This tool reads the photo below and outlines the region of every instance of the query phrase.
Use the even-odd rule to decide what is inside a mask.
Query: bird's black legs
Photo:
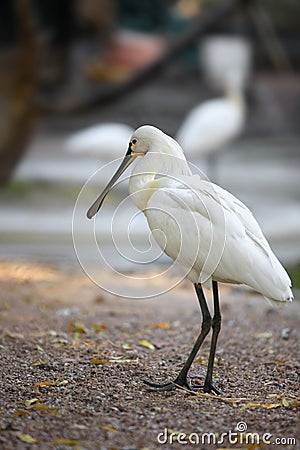
[[[187,384],[186,379],[187,381],[187,375],[192,363],[194,360],[205,338],[209,332],[212,324],[212,320],[201,285],[199,284],[195,284],[195,288],[199,302],[202,314],[202,320],[201,331],[188,358],[178,376],[175,381],[184,382]]]
[[[205,392],[209,392],[213,391],[219,393],[212,383],[212,376],[213,366],[218,335],[220,330],[221,318],[219,305],[218,290],[217,283],[213,281],[214,309],[215,307],[213,320],[211,317],[201,285],[197,284],[194,285],[199,302],[202,315],[202,320],[201,331],[186,362],[176,379],[172,382],[164,384],[159,384],[146,381],[144,382],[153,389],[165,391],[174,389],[177,386],[184,387],[190,390],[194,390],[194,388],[190,387],[187,381],[187,374],[204,340],[212,327],[213,327],[213,332],[206,379],[203,387]]]
[[[221,315],[219,302],[218,285],[216,281],[212,281],[213,289],[214,314],[212,321],[212,335],[210,351],[208,363],[208,367],[206,376],[203,388],[204,392],[209,392],[213,391],[218,394],[220,393],[214,386],[212,382],[212,378],[215,354],[218,337],[221,327]]]

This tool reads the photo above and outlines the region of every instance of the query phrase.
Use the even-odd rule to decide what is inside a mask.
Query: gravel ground
[[[148,392],[142,379],[165,380],[176,376],[185,359],[200,328],[200,317],[193,287],[186,281],[162,297],[147,301],[138,301],[121,299],[101,291],[81,272],[69,268],[59,269],[50,264],[31,262],[4,261],[0,263],[1,283],[0,314],[1,339],[0,343],[1,357],[0,447],[6,450],[31,449],[124,449],[191,448],[211,449],[224,448],[245,449],[266,448],[277,439],[275,448],[295,449],[300,447],[298,374],[299,376],[299,347],[297,341],[300,314],[299,301],[280,309],[274,309],[258,295],[246,289],[221,286],[223,325],[215,362],[215,381],[223,395],[217,396],[201,393],[191,395],[183,390],[168,392]],[[192,367],[191,374],[199,384],[203,382],[210,344],[206,341]],[[113,284],[117,282],[113,274],[102,272]],[[124,285],[124,290],[134,284],[130,278]]]

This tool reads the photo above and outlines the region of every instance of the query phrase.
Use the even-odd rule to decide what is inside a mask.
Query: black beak
[[[140,154],[134,154],[131,149],[131,142],[128,149],[128,150],[119,167],[100,195],[92,205],[87,212],[87,217],[90,219],[99,211],[106,196],[113,187],[118,179],[122,174],[129,166],[135,159]]]

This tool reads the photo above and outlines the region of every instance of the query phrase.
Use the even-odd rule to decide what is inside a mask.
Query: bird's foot
[[[213,393],[217,395],[221,395],[221,391],[218,390],[212,382],[206,382],[206,380],[203,386],[203,391],[206,393]]]
[[[205,393],[213,393],[216,395],[221,395],[221,391],[220,391],[217,389],[212,381],[205,380],[204,384],[203,385],[199,383],[190,386],[190,391],[191,389],[194,393],[195,392],[202,390]],[[191,376],[192,379],[198,380],[200,381],[198,376]]]
[[[175,380],[167,383],[161,383],[163,384],[151,382],[147,380],[143,380],[143,381],[150,389],[148,390],[155,391],[169,391],[173,390],[177,388],[189,391],[190,392],[194,392],[194,388],[189,385],[185,377],[185,379],[176,378]]]
[[[151,382],[147,380],[142,381],[149,387],[151,391],[171,391],[177,388],[185,390],[191,393],[196,393],[202,389],[205,393],[213,393],[219,396],[221,393],[214,385],[212,382],[205,382],[203,386],[199,385],[191,385],[188,383],[186,378],[181,378],[177,377],[175,380],[167,383],[157,383]]]

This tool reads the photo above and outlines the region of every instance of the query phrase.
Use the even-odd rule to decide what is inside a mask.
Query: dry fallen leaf
[[[115,432],[117,432],[117,429],[109,425],[102,425],[101,428],[106,431]]]
[[[90,361],[91,364],[99,365],[112,364],[112,362],[111,361],[107,361],[100,359],[96,358],[92,358]]]
[[[39,345],[37,345],[36,348],[37,350],[43,353],[44,353],[44,349]]]
[[[40,441],[34,438],[28,434],[17,433],[16,435],[19,440],[25,443],[30,444],[36,444]]]
[[[88,333],[88,330],[83,323],[79,322],[75,321],[77,322],[71,322],[68,327],[68,331],[72,333],[80,333],[84,334]]]
[[[34,389],[37,393],[39,391],[39,387],[43,387],[54,386],[56,385],[56,382],[54,381],[43,381],[35,383],[34,388]]]
[[[271,332],[263,332],[261,333],[257,333],[252,336],[256,339],[268,339],[272,337],[273,333]]]
[[[25,405],[28,409],[36,411],[45,412],[49,413],[50,414],[57,414],[58,411],[57,408],[50,407],[44,403],[40,401],[36,398],[28,400],[25,401]]]
[[[155,329],[168,329],[170,328],[170,324],[167,322],[161,322],[159,323],[153,323],[149,325],[150,328]]]
[[[267,409],[274,409],[284,406],[282,407],[287,407],[300,406],[300,402],[296,399],[288,399],[284,397],[283,396],[280,400],[275,403],[265,403],[267,402],[261,403],[262,402],[250,403],[252,402],[247,403],[240,408],[241,410],[259,408],[261,407]],[[280,398],[280,394],[269,394],[268,397],[276,398]]]
[[[265,403],[261,404],[262,407],[266,409],[272,409],[277,408],[283,405],[282,404],[281,402],[279,403]]]
[[[108,361],[111,363],[116,363],[121,364],[119,363],[128,364],[137,364],[139,360],[137,359],[139,358],[131,359],[127,359],[122,357],[124,356],[118,356],[120,357],[115,356],[117,357],[110,357],[112,358]]]
[[[58,386],[62,386],[68,384],[68,380],[65,380],[59,381],[59,378],[53,381],[50,381],[48,380],[35,383],[34,388],[36,392],[39,392],[39,388],[41,387]]]
[[[38,367],[46,370],[50,370],[52,367],[50,362],[48,361],[50,360],[39,360],[37,361],[32,363],[33,368],[34,367]]]
[[[143,346],[151,350],[155,350],[155,346],[150,342],[147,340],[143,339],[138,342],[138,343]]]
[[[33,399],[26,400],[24,403],[27,408],[31,408],[34,404],[38,403],[38,399],[37,398],[33,398]]]
[[[131,348],[129,344],[125,343],[123,345],[122,343],[122,348],[126,350],[131,350]]]
[[[86,425],[80,424],[75,423],[75,424],[72,425],[72,429],[73,428],[84,430],[88,428]]]
[[[247,403],[240,408],[242,410],[249,409],[253,409],[258,408],[262,405],[259,403],[254,403],[248,402],[250,403]]]
[[[12,332],[8,330],[4,330],[3,332],[3,336],[6,337],[8,337],[12,339],[24,339],[24,335],[20,333],[14,332]]]
[[[105,324],[101,323],[93,323],[92,322],[91,327],[95,333],[100,333],[102,331],[107,329],[107,326]]]
[[[289,407],[290,405],[288,400],[284,397],[283,396],[281,403],[282,401],[282,405],[286,407]]]
[[[57,439],[52,441],[52,444],[57,445],[69,445],[73,446],[78,445],[85,445],[86,443],[86,441],[84,441],[76,439]]]
[[[14,412],[13,416],[16,417],[21,416],[25,416],[31,414],[27,411],[22,409],[18,409]]]

